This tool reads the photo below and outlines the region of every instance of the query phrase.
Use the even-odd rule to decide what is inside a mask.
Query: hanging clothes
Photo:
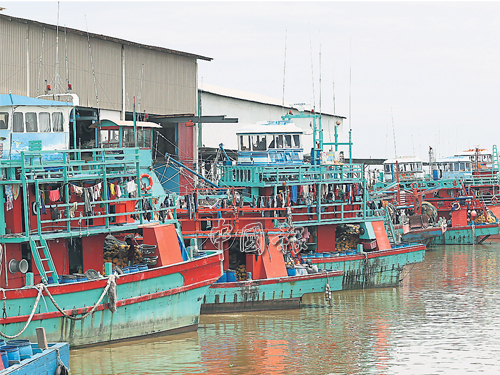
[[[60,193],[59,189],[54,189],[56,190],[51,190],[49,194],[49,198],[50,202],[56,202],[60,200]]]
[[[8,211],[12,209],[13,209],[13,190],[12,185],[5,185],[6,204],[6,210]]]
[[[121,190],[120,185],[117,184],[116,187],[116,195],[119,199],[121,196]]]
[[[83,195],[83,188],[75,185],[71,185],[73,189],[74,193],[80,197]]]
[[[291,196],[292,195],[291,199],[293,203],[297,203],[298,197],[298,190],[296,185],[291,186],[292,192]]]
[[[45,204],[44,200],[43,193],[44,192],[40,191],[40,198],[42,213],[45,214],[47,213]]]
[[[13,199],[16,200],[19,196],[21,188],[21,184],[14,184],[12,185],[13,195]]]
[[[84,188],[84,216],[92,216],[93,213],[92,208],[91,201],[92,197],[92,193],[90,190],[93,188]]]
[[[111,195],[111,196],[115,196],[115,185],[111,183],[110,182],[109,187]]]

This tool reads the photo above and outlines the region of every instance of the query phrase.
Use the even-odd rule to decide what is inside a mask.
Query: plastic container
[[[20,361],[20,354],[19,349],[17,346],[13,346],[7,345],[3,347],[2,346],[2,350],[6,352],[8,357],[9,364],[9,366],[11,361],[18,362]]]
[[[139,264],[137,265],[136,265],[139,271],[144,271],[148,270],[148,266],[144,264]]]
[[[232,270],[227,270],[226,272],[227,278],[227,282],[236,282],[236,272]]]
[[[227,282],[227,277],[226,273],[223,273],[221,277],[217,280],[217,283],[222,283]]]
[[[8,344],[5,343],[5,340],[1,339],[0,340],[0,347],[2,347]]]
[[[131,272],[129,267],[127,266],[128,267],[123,267],[122,269],[125,274],[130,274]]]
[[[25,340],[19,339],[21,340],[11,340],[7,342],[7,346],[15,346],[19,348],[19,352],[21,360],[24,359],[31,358],[32,354],[33,356],[33,351],[31,346],[31,342],[29,340]]]
[[[78,278],[72,275],[62,275],[61,279],[61,283],[64,284],[69,283],[73,283],[78,281]]]
[[[134,273],[139,272],[139,268],[136,266],[129,266],[130,273]]]
[[[294,268],[287,268],[287,272],[288,276],[296,276],[296,269]]]
[[[2,349],[0,349],[0,353],[2,365],[3,368],[7,368],[9,367],[9,363],[8,356],[7,352]]]

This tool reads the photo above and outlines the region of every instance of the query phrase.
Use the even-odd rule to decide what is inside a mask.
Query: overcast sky
[[[137,42],[193,53],[214,58],[211,62],[199,61],[199,80],[206,83],[274,97],[281,100],[285,73],[285,101],[292,103],[313,103],[327,113],[335,113],[346,117],[345,131],[351,124],[354,144],[354,157],[386,158],[416,154],[427,161],[428,146],[433,146],[442,157],[470,147],[479,146],[489,149],[500,140],[500,2],[193,2],[91,2],[61,1],[60,6],[60,25]],[[17,2],[0,2],[5,14],[52,24],[57,24],[57,2]],[[396,141],[396,151],[394,146],[393,127]]]

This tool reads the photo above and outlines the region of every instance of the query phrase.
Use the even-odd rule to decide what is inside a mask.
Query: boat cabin
[[[472,176],[473,164],[469,156],[453,156],[439,159],[434,163],[434,167],[432,173],[432,177],[434,180],[443,179],[458,179],[471,178]]]
[[[69,125],[71,112],[74,107],[72,103],[57,101],[52,101],[9,94],[1,94],[0,99],[0,160],[20,160],[22,151],[69,150]],[[45,154],[44,158],[49,157]]]
[[[425,174],[424,172],[422,159],[415,156],[409,156],[407,157],[403,157],[391,159],[384,161],[384,182],[394,182],[398,180],[402,181],[409,180],[416,180],[423,179]]]
[[[238,165],[272,165],[303,164],[303,155],[302,138],[303,130],[290,121],[263,121],[256,124],[242,128],[237,132],[238,142]]]
[[[161,128],[161,125],[151,122],[144,122],[136,121],[134,126],[134,121],[114,121],[105,119],[91,125],[90,127],[98,129],[96,136],[96,148],[126,148],[139,147],[143,149],[152,149],[153,139],[153,129],[157,128]],[[137,147],[134,138],[134,133],[136,133]]]

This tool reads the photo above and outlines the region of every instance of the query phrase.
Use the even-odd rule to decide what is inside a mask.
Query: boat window
[[[285,140],[284,147],[287,148],[291,148],[292,146],[292,136],[290,135],[284,135],[284,142]]]
[[[7,129],[8,127],[8,118],[9,114],[6,112],[0,112],[0,129]]]
[[[384,167],[384,171],[388,173],[391,171],[390,164],[385,164]]]
[[[293,147],[296,148],[300,148],[300,137],[297,133],[296,135],[293,135],[293,145],[294,143]]]
[[[107,130],[101,130],[100,133],[100,142],[102,146],[102,147],[107,148],[119,147],[119,130],[111,130],[105,129]]]
[[[275,138],[276,144],[276,148],[283,148],[283,135],[276,135]]]
[[[266,140],[266,136],[264,135],[257,135],[253,136],[253,150],[256,151],[266,151],[266,145],[267,147]]]
[[[465,164],[466,163],[462,162],[460,164],[460,171],[465,171]]]
[[[37,118],[37,114],[34,112],[27,112],[25,115],[26,128],[26,132],[36,132],[38,131]]]
[[[472,167],[471,169],[472,166],[471,163],[466,163],[466,169],[467,171],[471,171]]]
[[[240,136],[240,150],[243,151],[251,151],[250,136],[244,136]]]
[[[63,116],[62,112],[56,112],[52,114],[52,123],[53,127],[52,131],[55,132],[63,132]]]
[[[275,139],[273,135],[269,135],[268,137],[269,141],[268,149],[276,148],[275,147]]]
[[[138,147],[147,148],[151,148],[151,134],[152,130],[147,128],[137,129],[138,135]]]
[[[14,113],[13,118],[13,132],[23,133],[24,132],[24,128],[23,113]]]
[[[454,171],[459,171],[459,163],[454,163]]]
[[[124,147],[135,147],[134,136],[134,130],[130,128],[125,128],[123,131],[123,143]]]
[[[50,120],[50,114],[47,112],[41,112],[39,115],[39,124],[40,132],[49,132],[51,131]]]

